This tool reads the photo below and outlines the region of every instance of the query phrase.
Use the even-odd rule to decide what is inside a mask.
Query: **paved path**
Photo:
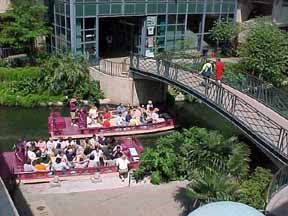
[[[221,89],[218,88],[216,84],[211,83],[208,90],[203,85],[203,77],[198,74],[180,69],[176,69],[170,66],[168,71],[161,63],[157,66],[156,61],[152,59],[140,59],[139,64],[139,69],[144,72],[161,77],[165,77],[173,81],[181,87],[192,89],[197,94],[207,99],[215,105],[225,111],[229,115],[233,116],[233,118],[245,126],[246,130],[255,134],[267,145],[279,152],[288,159],[288,120],[284,118],[274,111],[260,102],[245,94],[229,86],[223,84]],[[134,66],[135,62],[133,62]]]
[[[281,190],[273,196],[266,208],[267,211],[273,215],[278,216],[287,216],[288,214],[288,186],[287,186]]]
[[[152,185],[149,183],[137,185],[135,182],[130,188],[126,185],[119,188],[109,189],[97,189],[91,190],[91,187],[95,187],[92,182],[88,181],[76,181],[71,184],[69,191],[67,184],[64,189],[59,188],[60,193],[52,192],[48,190],[39,192],[39,190],[32,191],[22,190],[23,202],[19,204],[21,195],[19,191],[17,196],[19,199],[17,204],[20,209],[20,215],[31,216],[38,216],[37,209],[45,209],[46,215],[49,216],[62,216],[66,215],[73,216],[89,215],[110,216],[128,216],[132,215],[139,216],[166,216],[187,215],[185,206],[187,201],[184,196],[183,189],[187,184],[187,182],[174,182],[157,186]],[[24,200],[25,200],[33,211],[33,214],[27,207]],[[84,185],[89,191],[81,191]],[[115,177],[114,180],[119,181]]]

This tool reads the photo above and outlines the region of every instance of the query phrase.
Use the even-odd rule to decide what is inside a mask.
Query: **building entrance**
[[[131,52],[140,52],[141,48],[141,36],[142,28],[144,24],[144,17],[112,17],[114,18],[108,17],[110,18],[99,18],[99,52],[100,58],[112,58],[129,56]]]

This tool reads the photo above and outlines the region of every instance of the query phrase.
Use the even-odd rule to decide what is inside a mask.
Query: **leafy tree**
[[[241,193],[239,201],[253,207],[257,209],[263,210],[265,206],[265,199],[267,196],[267,189],[272,179],[272,176],[271,171],[260,167],[258,167],[249,179],[244,181],[241,185]]]
[[[238,33],[238,27],[233,21],[233,20],[223,20],[215,22],[211,30],[210,31],[211,35],[211,39],[217,43],[217,47],[220,46],[222,54],[227,55],[232,55],[231,50],[233,42],[233,38],[234,40]]]
[[[233,201],[237,200],[241,193],[239,185],[234,179],[226,175],[221,172],[210,170],[206,170],[198,173],[197,177],[192,180],[186,189],[186,192],[189,197],[197,203],[197,202],[201,205],[206,204],[211,202],[222,201]]]
[[[244,44],[241,50],[241,54],[244,58],[243,62],[246,70],[251,73],[261,78],[262,77],[267,80],[278,86],[281,85],[285,77],[283,73],[287,70],[288,62],[288,34],[282,31],[276,26],[272,24],[262,22],[258,22],[249,32],[247,40]]]
[[[238,179],[247,175],[249,166],[248,166],[250,150],[245,144],[239,142],[236,138],[225,139],[219,132],[213,131],[209,131],[203,128],[192,128],[183,132],[184,133],[177,132],[162,138],[157,141],[157,149],[145,149],[140,158],[140,167],[137,174],[140,176],[149,175],[155,171],[159,171],[165,181],[175,178],[184,178],[193,179],[200,172],[209,168],[226,173]]]
[[[44,15],[47,9],[40,1],[34,0],[16,0],[12,2],[11,8],[1,15],[5,20],[4,22],[0,23],[0,45],[5,46],[19,47],[21,48],[26,47],[30,47],[30,51],[33,56],[35,52],[35,39],[39,36],[46,36],[49,32],[49,28],[44,19]]]
[[[45,88],[49,90],[51,94],[57,95],[66,92],[75,93],[76,89],[89,80],[89,67],[87,63],[84,58],[80,57],[75,57],[70,54],[57,53],[46,60],[41,69],[42,70],[43,82],[45,84]]]

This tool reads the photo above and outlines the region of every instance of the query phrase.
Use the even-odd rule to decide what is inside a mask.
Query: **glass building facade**
[[[200,51],[209,44],[209,32],[215,21],[223,19],[233,18],[235,14],[237,6],[237,0],[55,0],[54,4],[51,8],[52,12],[51,20],[53,27],[53,33],[50,43],[52,50],[68,50],[75,54],[82,54],[93,57],[89,60],[97,62],[98,57],[104,57],[109,56],[109,51],[118,52],[132,51],[144,55],[153,57],[157,53],[166,50],[174,51],[189,47],[191,49],[196,49]]]

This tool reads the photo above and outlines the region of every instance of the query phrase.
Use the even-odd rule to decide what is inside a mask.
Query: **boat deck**
[[[28,172],[24,172],[23,168],[23,163],[19,160],[14,152],[0,152],[0,161],[1,167],[0,172],[2,179],[8,179],[14,177],[23,183],[30,183],[49,182],[55,175],[59,176],[63,179],[79,178],[79,176],[89,176],[94,175],[95,171],[102,173],[113,173],[117,172],[117,166],[115,165],[115,161],[108,163],[102,166],[95,167],[89,168],[85,168],[71,169],[63,171],[56,171],[52,172],[48,170],[46,171]],[[143,150],[143,145],[135,138],[116,138],[116,142],[121,142],[122,150],[128,158],[130,162],[131,169],[137,168],[139,164],[139,159],[140,155]]]
[[[16,157],[15,152],[0,152],[0,165],[1,163],[0,175],[3,179],[7,179],[11,177],[15,172],[19,172],[23,171],[23,165]]]
[[[66,139],[69,137],[76,139],[82,138],[91,137],[95,134],[100,134],[104,136],[127,136],[143,134],[161,132],[175,129],[176,127],[174,123],[173,119],[168,119],[163,122],[156,123],[136,126],[122,126],[106,128],[80,128],[71,124],[71,117],[56,117],[55,120],[59,125],[53,130],[49,130],[51,138],[62,138]]]

